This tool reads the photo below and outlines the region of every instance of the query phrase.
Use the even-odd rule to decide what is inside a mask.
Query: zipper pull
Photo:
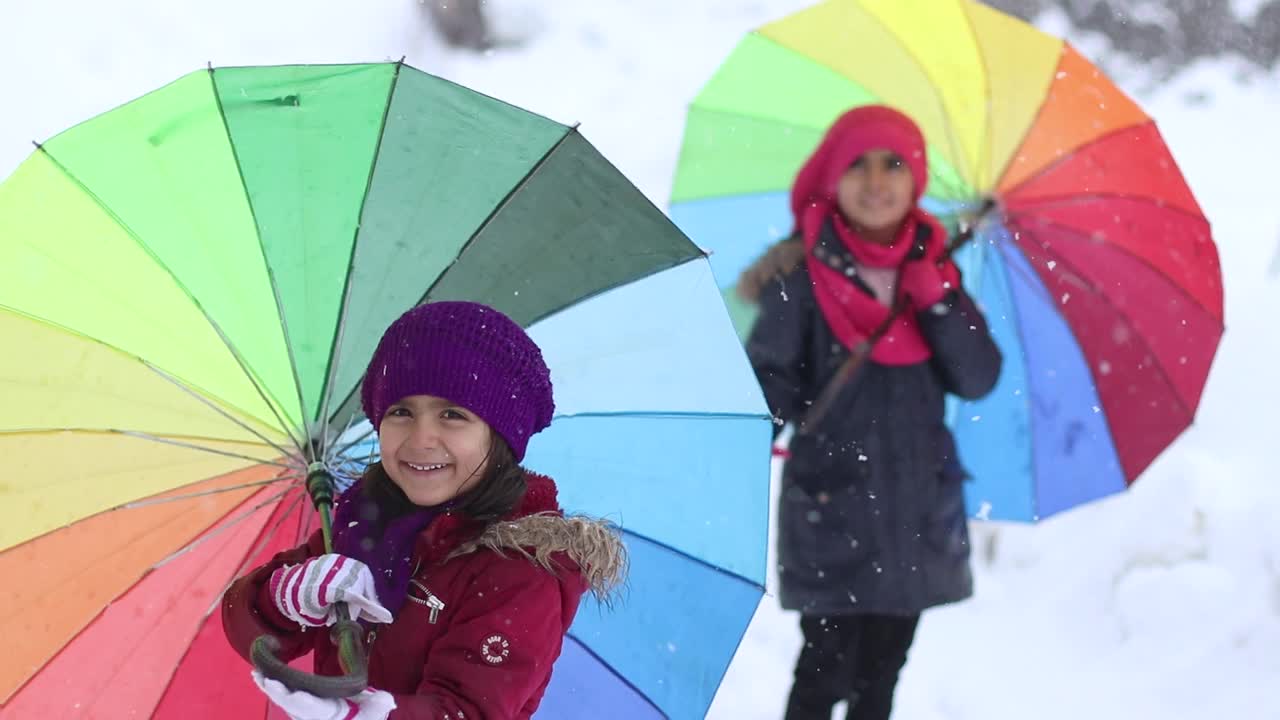
[[[430,609],[429,616],[429,624],[436,624],[438,620],[439,612],[445,608],[445,604],[435,595],[427,590],[427,602]]]
[[[411,594],[408,599],[416,603],[429,606],[429,624],[436,624],[438,620],[439,612],[445,608],[445,603],[442,601],[422,583],[415,579],[410,579],[410,585],[418,589],[425,596],[425,600],[415,597]]]

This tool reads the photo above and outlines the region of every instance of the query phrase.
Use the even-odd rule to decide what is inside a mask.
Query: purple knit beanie
[[[529,438],[549,425],[555,412],[550,374],[540,350],[520,326],[498,310],[473,302],[435,302],[415,307],[393,322],[384,334],[370,361],[362,386],[362,404],[365,414],[377,430],[389,406],[408,396],[423,394],[445,398],[474,412],[507,441],[518,462],[523,459]]]

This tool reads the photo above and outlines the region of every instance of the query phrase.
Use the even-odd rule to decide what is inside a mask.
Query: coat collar
[[[476,520],[456,511],[448,511],[434,519],[420,536],[417,546],[424,565],[430,565],[445,559],[456,549],[463,544],[474,540],[486,529],[487,523]],[[550,477],[526,471],[527,489],[520,503],[515,510],[501,519],[505,521],[546,513],[560,514],[557,486]]]

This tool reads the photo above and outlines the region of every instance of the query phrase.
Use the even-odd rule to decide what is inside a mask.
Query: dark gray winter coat
[[[963,290],[947,295],[947,313],[920,312],[919,325],[934,354],[930,361],[908,366],[885,366],[868,361],[840,393],[814,429],[794,435],[783,475],[778,525],[778,553],[782,607],[820,615],[868,613],[913,614],[932,606],[961,600],[972,594],[968,535],[962,488],[965,474],[956,457],[954,441],[944,422],[944,394],[950,392],[964,398],[978,398],[991,390],[1000,372],[1001,358],[981,314]],[[746,348],[771,410],[780,421],[798,421],[849,353],[828,327],[816,300],[804,263],[762,287],[759,315]]]

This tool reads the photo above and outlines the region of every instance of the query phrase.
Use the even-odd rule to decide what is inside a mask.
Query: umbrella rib
[[[57,582],[64,582],[86,568],[123,552],[127,553],[130,546],[140,538],[147,535],[151,530],[181,521],[181,514],[176,514],[159,525],[137,528],[138,532],[132,535],[121,545],[104,553],[100,553],[89,556],[78,555],[76,564],[63,563]],[[166,502],[168,496],[153,496],[153,500],[145,500],[112,507],[82,518],[78,522],[110,513]],[[219,492],[247,489],[256,486],[264,486],[279,480],[274,480],[263,483],[245,483],[210,492],[195,493],[186,495],[176,499],[194,498]],[[221,513],[205,525],[199,532],[215,525],[251,499],[251,495]],[[36,541],[59,531],[55,529],[6,549],[4,553]],[[290,476],[277,476],[286,479]]]
[[[753,31],[757,38],[789,53],[817,68],[825,70],[845,82],[858,85],[879,102],[884,102],[884,98],[859,82],[832,67],[779,42],[772,38],[762,35],[757,31]],[[936,186],[941,186],[952,193],[957,197],[963,197],[971,195],[968,188],[962,186],[958,188],[951,184],[941,175],[931,174],[931,182]],[[762,118],[742,113],[708,109],[704,106],[698,106],[694,103],[691,107],[696,107],[705,112],[716,112],[743,118],[757,120]],[[948,162],[947,167],[955,172],[957,177],[964,183],[963,168],[954,167]],[[878,18],[873,18],[884,29],[887,35],[897,38]],[[917,65],[921,65],[918,59],[908,52],[908,54]],[[945,104],[942,104],[943,118],[947,117]],[[824,127],[815,128],[820,134],[826,131]],[[793,127],[782,122],[776,122],[783,127]],[[936,85],[930,80],[929,85],[936,90]],[[954,138],[949,138],[953,145],[954,151]],[[809,130],[809,126],[799,126]]]
[[[1110,309],[1119,317],[1123,319],[1134,330],[1133,335],[1141,341],[1142,345],[1153,358],[1157,357],[1146,338],[1138,331],[1131,318],[1114,304],[1106,294],[1099,291],[1093,283],[1089,281],[1089,288]],[[1189,423],[1194,417],[1195,413],[1189,410],[1161,363],[1157,362],[1152,364],[1156,369],[1160,378],[1180,408],[1186,416]],[[1055,261],[1070,269],[1075,276],[1084,280],[1088,277],[1080,273],[1075,265],[1049,250],[1045,250],[1046,254],[1052,255]],[[1077,344],[1084,355],[1084,348],[1077,336]],[[1098,400],[1105,403],[1100,391]],[[1066,322],[1067,327],[1071,328],[1070,322]],[[1067,321],[1064,314],[1063,321]],[[1095,388],[1097,383],[1095,379]]]
[[[69,328],[29,314],[6,305],[0,304],[0,309],[5,309],[36,322],[75,336],[87,342],[94,343],[130,359],[135,360],[201,403],[212,409],[221,416],[274,448],[283,456],[289,456],[290,452],[244,421],[236,417],[203,395],[197,392],[175,377],[138,356]]]
[[[1145,267],[1155,275],[1165,280],[1182,296],[1195,307],[1201,310],[1217,321],[1219,327],[1223,327],[1222,321],[1218,319],[1214,312],[1194,297],[1183,287],[1172,281],[1167,274],[1161,271],[1153,265],[1145,258],[1122,246],[1115,243],[1103,241],[1103,245],[1131,258],[1136,262]],[[1057,222],[1038,219],[1038,222],[1083,242],[1093,242],[1094,238],[1075,228]],[[1035,231],[1028,228],[1025,232],[1029,235],[1035,236]],[[1067,266],[1071,264],[1064,261]]]
[[[16,687],[5,701],[11,699],[28,687],[35,677],[55,661],[76,641],[85,635],[104,614],[110,606],[109,603],[96,611],[92,618],[88,620],[64,643],[49,657],[41,661],[37,667],[32,668],[26,678]],[[156,569],[160,565],[154,565],[144,572],[123,592],[121,596],[135,588],[146,576],[150,571]],[[156,626],[144,631],[144,635],[150,634]],[[219,521],[226,518],[229,512],[221,517]],[[218,598],[215,602],[220,601],[222,593],[219,593]]]
[[[266,460],[240,453],[222,450],[207,446],[166,437],[140,431],[110,429],[103,432],[121,435],[138,439],[185,448],[236,459],[246,460],[258,464],[290,469],[299,469],[296,464],[283,463],[275,460]]]
[[[493,220],[528,183],[531,179],[563,144],[571,136],[581,136],[574,125],[537,161],[529,171],[496,206],[459,250],[450,264],[450,268],[457,263],[478,237],[484,232]],[[654,266],[643,274],[628,278],[597,289],[590,293],[579,296],[561,306],[548,309],[528,322],[530,326],[562,311],[615,289],[644,279],[691,262],[709,257],[707,252],[694,244],[690,243],[697,253],[686,258],[675,260],[664,266]],[[421,299],[419,304],[426,302],[434,290],[449,271],[448,268],[438,275]],[[645,198],[651,208],[660,214],[672,228],[683,234],[663,211]],[[344,406],[355,392],[354,387],[343,400]]]
[[[1035,425],[1035,413],[1031,412],[1033,376],[1028,349],[1030,345],[1023,327],[1022,314],[1017,303],[1013,301],[1013,287],[1012,276],[1015,267],[1006,259],[1002,258],[996,265],[1004,275],[1006,286],[1010,292],[1009,312],[1013,315],[1012,324],[1017,335],[1022,356],[1021,360],[1028,385],[1028,391],[1024,405],[1029,428],[1028,439],[1029,461],[1032,468],[1031,517],[1039,518],[1039,497],[1035,487],[1036,481],[1035,465],[1037,436]],[[1034,283],[1032,287],[1038,285],[1043,288],[1043,283],[1036,277],[1034,271],[1028,274],[1020,272],[1025,282]],[[1021,250],[1013,243],[1007,242],[1008,252],[1023,254]],[[1067,329],[1074,336],[1074,332],[1064,318]],[[1108,424],[1107,429],[1109,438],[1114,438]],[[996,252],[1001,252],[1001,248],[997,246]],[[1104,414],[1103,422],[1107,422]],[[1030,260],[1023,257],[1030,264]]]
[[[891,39],[917,67],[926,80],[928,86],[932,91],[942,115],[944,125],[946,129],[947,142],[951,150],[955,152],[964,167],[956,169],[963,173],[969,171],[968,175],[970,187],[977,188],[976,179],[968,166],[968,160],[962,143],[958,143],[950,118],[950,112],[937,84],[928,72],[925,64],[902,40],[901,36],[895,32],[878,17],[865,10],[867,16],[883,29],[885,35]],[[967,176],[962,174],[962,180]]]
[[[1119,192],[1086,192],[1086,193],[1039,196],[1028,198],[1014,198],[1014,209],[1011,213],[1006,205],[1006,216],[1035,216],[1035,210],[1062,206],[1083,205],[1098,201],[1117,200],[1127,200],[1144,203],[1163,210],[1185,216],[1189,219],[1203,223],[1208,227],[1208,221],[1203,215],[1179,206],[1161,202],[1160,198]]]
[[[217,594],[206,611],[206,618],[219,605],[227,589],[240,577],[254,557],[258,555],[268,544],[301,503],[304,497],[308,497],[305,492],[299,492],[289,503],[278,519],[269,529],[265,528],[252,548],[242,559],[233,573],[231,579],[224,584],[222,591]],[[302,520],[309,521],[310,516],[303,516]]]
[[[347,451],[365,441],[375,432],[371,422],[369,428],[341,447],[330,447],[324,456],[325,464],[333,464],[333,462],[354,462],[358,460],[346,456]],[[353,415],[347,418],[347,427],[340,432],[337,437],[342,439],[356,424],[356,419]]]
[[[1090,290],[1105,303],[1107,307],[1134,329],[1133,335],[1139,339],[1146,350],[1153,358],[1157,357],[1146,337],[1138,331],[1131,317],[1125,312],[1115,305],[1107,295],[1099,290],[1093,282],[1088,281]],[[1189,408],[1178,391],[1161,362],[1152,363],[1164,384],[1190,423],[1195,418],[1195,411]],[[1088,276],[1081,273],[1075,265],[1058,254],[1046,249],[1047,254],[1053,255],[1055,261],[1070,269],[1075,276],[1085,280]],[[1060,228],[1067,234],[1074,235],[1079,238],[1080,234],[1069,228]],[[1194,305],[1207,313],[1210,312],[1192,299]],[[1183,295],[1189,298],[1183,290]],[[1102,400],[1100,392],[1098,399]]]
[[[664,542],[656,540],[649,536],[621,526],[621,530],[624,535],[629,535],[682,557],[710,570],[738,581],[746,583],[758,589],[763,593],[766,588],[759,583],[732,571],[714,564]]]
[[[294,382],[299,411],[303,414],[304,426],[306,411],[304,395],[282,300],[273,269],[267,254],[255,208],[249,193],[238,151],[232,137],[224,106],[214,78],[215,69],[210,65],[208,69],[210,91],[214,99],[236,169],[245,202],[253,222],[264,267],[276,306],[277,319],[280,323],[282,337]],[[307,427],[297,428],[301,433],[300,437],[291,435],[300,455],[306,457],[306,451],[303,446],[307,433]]]
[[[240,575],[249,559],[255,556],[266,543],[261,541],[248,553],[232,575],[231,580],[224,584],[222,591],[216,594],[203,614],[201,620],[196,629],[196,638],[208,619],[219,606],[227,589]],[[194,642],[184,649],[182,656],[174,666],[162,691],[156,707],[162,704],[177,676],[179,670],[186,661],[194,646]],[[280,526],[301,500],[301,494],[291,502],[289,507],[268,534],[267,539],[274,536],[275,529]],[[267,717],[272,703],[268,702],[264,705],[263,718]]]
[[[558,307],[551,308],[539,315],[532,318],[529,322],[530,327],[559,313],[612,291],[618,288],[634,283],[692,262],[696,262],[708,258],[707,252],[699,247],[699,254],[673,263],[666,266],[656,266],[644,274],[601,287],[592,292],[579,296],[572,301]]]
[[[564,144],[570,137],[577,134],[576,126],[567,126],[563,134],[530,168],[524,175],[493,208],[461,246],[447,268],[436,277],[423,295],[420,303],[425,302],[451,268],[458,263],[467,251],[492,223],[497,216],[507,207],[515,196],[526,187],[534,176]]]
[[[380,128],[359,209],[342,290],[341,303],[325,372],[326,379],[320,413],[316,419],[324,425],[318,429],[320,436],[320,447],[317,459],[326,458],[329,447],[329,410],[336,373],[345,337],[346,322],[351,300],[352,278],[363,222],[364,211],[374,180],[391,109],[404,63],[402,58],[395,66],[388,91]]]
[[[1056,71],[1062,67],[1062,59],[1065,55],[1068,43],[1058,38],[1061,46],[1059,50],[1060,57],[1055,68],[1055,72],[1045,89],[1044,96],[1046,101],[1042,101],[1037,108],[1031,123],[1024,129],[1016,144],[1012,145],[1013,150],[1006,159],[998,172],[992,176],[992,193],[997,188],[1018,156],[1018,152],[1025,144],[1027,140],[1043,118],[1048,104],[1047,99],[1056,81]]]
[[[964,18],[966,27],[972,40],[982,71],[984,94],[984,131],[978,155],[978,167],[975,171],[974,189],[982,193],[982,189],[978,183],[991,159],[994,131],[993,117],[995,108],[991,87],[991,70],[989,65],[968,7],[961,7],[960,11]],[[991,183],[994,184],[994,176]]]
[[[532,177],[566,141],[576,131],[576,127],[566,127],[564,133],[530,168],[524,175],[493,208],[468,239],[464,242],[446,268],[438,274],[415,305],[424,303],[449,271],[460,259],[500,212],[507,206],[518,191],[525,187]],[[359,383],[348,392],[340,406],[345,406],[359,387]],[[326,423],[333,419],[325,417]]]
[[[367,461],[363,461],[358,458],[345,456],[347,451],[365,441],[375,431],[371,428],[363,432],[354,439],[348,442],[340,448],[330,448],[323,460],[335,480],[341,481],[345,479],[354,480],[361,476],[373,459],[372,451]],[[338,437],[344,437],[353,425],[354,416],[349,418],[347,426]]]
[[[0,430],[0,438],[7,436],[33,435],[48,435],[58,433],[69,433],[79,435],[107,435],[130,436],[132,432],[111,429],[75,428],[38,428],[22,430]],[[184,443],[171,438],[134,436],[138,439],[151,440],[164,444],[171,444],[198,450],[209,453],[250,461],[255,465],[274,466],[289,470],[299,470],[298,466],[288,465],[239,454],[220,451],[193,443]],[[67,476],[58,481],[44,483],[40,487],[45,489],[85,480],[81,476]],[[178,486],[189,484],[184,482]]]
[[[72,524],[100,517],[113,512],[127,511],[129,503],[123,504],[91,511],[84,515],[75,519]],[[35,542],[41,538],[46,537],[60,530],[60,528],[50,528],[0,551],[0,556],[19,547]],[[227,474],[227,473],[208,477],[193,482],[178,484],[175,489],[199,484],[204,481],[211,480]],[[149,500],[160,500],[164,491],[158,491],[150,495],[146,495],[136,502],[145,503]],[[287,479],[303,479],[302,474],[280,473],[276,477],[287,477]]]
[[[371,425],[369,430],[362,433],[355,439],[350,441],[346,444],[332,453],[332,457],[340,457],[352,448],[360,444],[366,440],[375,433]]]
[[[246,489],[254,487],[263,487],[304,478],[303,474],[290,473],[281,474],[270,480],[258,481],[238,484],[201,492],[170,496],[166,496],[141,500],[123,504],[110,509],[109,511],[129,510],[182,501]]]
[[[298,492],[294,498],[290,500],[278,519],[261,533],[256,543],[245,555],[232,574],[232,578],[224,586],[222,592],[218,594],[211,604],[209,612],[217,606],[226,590],[245,570],[253,558],[264,549],[283,525],[307,496],[305,492]],[[303,520],[310,519],[304,515]]]
[[[204,533],[192,541],[152,565],[152,570],[160,568],[194,549],[200,545],[233,527],[263,508],[278,502],[296,488],[290,487],[271,495],[266,499],[258,503],[241,513],[224,521],[217,527]]]
[[[281,514],[278,520],[265,531],[251,550],[240,563],[233,575],[232,581],[228,582],[227,586],[246,569],[251,559],[264,549],[294,511],[302,502],[304,498],[308,497],[305,492],[298,492]]]
[[[820,123],[810,124],[803,120],[784,120],[780,118],[754,114],[738,109],[701,104],[696,101],[689,105],[689,110],[696,110],[702,113],[722,116],[727,119],[738,119],[773,124],[785,129],[797,129],[811,131],[820,137],[828,129],[829,125]],[[790,48],[779,44],[768,38],[761,38],[811,63],[817,68],[827,71],[844,81],[851,82],[848,78],[829,67],[815,61],[809,57],[801,55]]]
[[[1039,178],[1052,172],[1073,159],[1083,150],[1097,144],[1104,142],[1121,133],[1143,127],[1150,126],[1158,132],[1158,127],[1153,119],[1149,116],[1145,116],[1142,120],[1126,126],[1115,128],[1107,132],[1092,138],[1072,148],[1067,152],[1057,157],[1051,162],[1020,180],[1017,185],[1006,189],[1002,194],[1005,198],[1015,194],[1018,190]]]
[[[250,510],[248,514],[232,519],[222,526],[202,536],[192,543],[156,564],[150,569],[155,570],[184,553],[241,521],[265,505],[278,501],[278,497]],[[162,701],[173,680],[181,664],[181,660],[173,666],[173,670],[164,685],[164,689],[155,700],[155,705],[151,705],[150,712],[154,712]],[[134,651],[142,644],[144,639],[153,634],[158,629],[160,625],[153,625],[137,637],[137,641],[133,647]],[[115,671],[110,675],[109,680],[113,680],[128,667],[128,663],[121,662]],[[200,623],[196,625],[192,641],[196,638],[204,621],[212,611],[206,611],[202,618]],[[218,607],[223,593],[219,593],[213,602],[212,607]],[[189,643],[182,654],[184,659],[190,651],[191,646]]]
[[[807,125],[793,124],[770,118],[752,115],[737,111],[695,106],[692,107],[704,113],[720,115],[728,119],[737,118],[748,120],[770,122],[785,130],[796,128],[815,131],[820,137],[824,131],[823,127],[815,128]],[[679,204],[714,198],[739,197],[761,194],[788,193],[791,180],[786,178],[779,187],[742,193],[689,197],[672,204],[674,206]],[[957,187],[941,174],[930,172],[930,188],[941,187],[943,192],[959,198],[969,197],[973,194],[964,186]],[[960,169],[954,167],[942,157],[938,162],[946,162],[946,167],[956,173],[963,180]],[[844,77],[827,66],[815,63],[816,67],[830,71],[842,78]]]
[[[233,342],[200,301],[163,260],[153,252],[132,227],[126,223],[94,192],[63,164],[43,145],[37,145],[38,150],[46,156],[64,176],[91,199],[100,210],[114,221],[148,256],[154,263],[166,273],[200,313],[231,355],[242,372],[260,398],[271,412],[282,429],[288,430],[291,426],[280,414],[270,395],[261,384]]]
[[[656,410],[654,411],[595,411],[555,414],[553,419],[596,418],[627,417],[667,418],[696,418],[713,420],[718,419],[771,420],[770,416],[766,414],[720,412],[666,411]]]
[[[665,719],[670,719],[669,715],[656,705],[652,699],[636,686],[623,674],[614,668],[612,664],[599,655],[574,633],[570,631],[569,636],[578,646],[581,650],[587,654],[623,684],[630,689],[652,709]]]
[[[208,398],[196,392],[175,377],[163,370],[143,360],[142,362],[150,369],[185,392],[233,423],[254,435],[275,449],[283,456],[292,456],[290,452],[257,430],[220,407]],[[303,450],[291,433],[286,433],[294,443],[296,448],[300,454]]]

